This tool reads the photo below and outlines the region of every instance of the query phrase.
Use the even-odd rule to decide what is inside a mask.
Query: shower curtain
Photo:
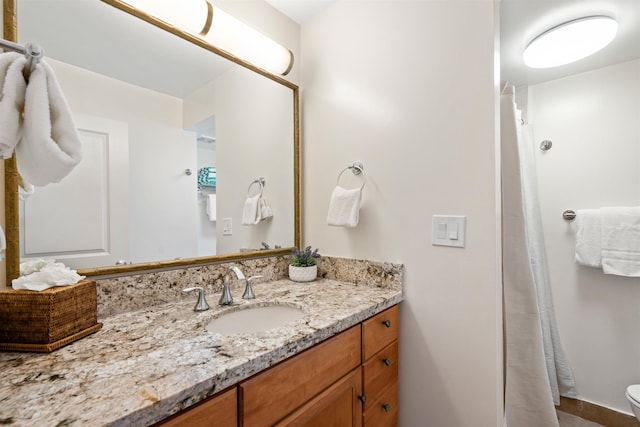
[[[551,294],[538,200],[533,147],[530,139],[528,126],[521,125],[516,109],[514,88],[505,85],[501,98],[501,149],[503,240],[503,294],[505,359],[505,420],[507,427],[558,426],[554,403],[559,405],[559,395],[575,397],[575,384],[559,340]]]

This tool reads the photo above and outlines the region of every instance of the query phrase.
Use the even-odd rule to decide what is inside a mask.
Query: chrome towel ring
[[[338,186],[341,177],[346,170],[351,170],[353,174],[357,176],[360,175],[362,176],[362,185],[360,188],[361,191],[364,187],[366,182],[366,176],[364,172],[364,168],[363,164],[358,162],[354,162],[354,163],[348,166],[342,170],[339,174],[337,178],[336,183]]]
[[[250,197],[251,188],[256,184],[260,185],[259,186],[259,193],[255,195],[259,195],[262,196],[264,188],[265,184],[266,186],[266,181],[264,177],[259,177],[251,182],[248,187],[247,192],[247,196]]]

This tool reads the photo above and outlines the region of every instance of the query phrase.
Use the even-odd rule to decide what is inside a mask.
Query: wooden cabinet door
[[[218,394],[191,408],[185,410],[157,424],[156,427],[237,427],[238,423],[237,418],[237,387],[233,388]]]
[[[362,407],[358,397],[361,393],[362,382],[361,377],[362,368],[359,367],[340,380],[276,425],[278,427],[286,427],[290,426],[303,427],[360,427],[362,423]]]
[[[240,395],[240,425],[246,427],[265,427],[270,426],[287,416],[355,368],[360,365],[361,341],[360,326],[355,326],[241,383],[239,387]]]

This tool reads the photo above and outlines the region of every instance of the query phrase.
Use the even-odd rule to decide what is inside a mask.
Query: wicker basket
[[[8,290],[0,292],[0,350],[21,351],[50,352],[96,331],[101,328],[103,324],[97,322],[97,295],[95,281],[84,280],[74,285],[59,287],[54,287],[41,292],[22,290]]]

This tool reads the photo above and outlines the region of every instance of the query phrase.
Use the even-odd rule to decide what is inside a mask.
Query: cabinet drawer
[[[365,410],[369,409],[389,386],[397,381],[398,373],[398,343],[397,340],[370,358],[364,365],[364,393],[367,399],[365,406]]]
[[[397,380],[392,385],[383,391],[379,398],[375,400],[369,408],[364,412],[363,421],[363,427],[390,427],[397,426],[398,412],[398,405]]]
[[[398,307],[397,305],[378,314],[362,323],[363,349],[363,360],[367,361],[370,357],[393,341],[397,339],[398,335]]]
[[[155,427],[237,427],[237,398],[236,387],[233,388],[216,395],[195,406],[173,416],[157,424]]]
[[[321,392],[360,364],[360,344],[361,340],[360,327],[356,326],[344,332],[249,379],[240,384],[240,401],[241,425],[252,427],[272,425],[283,418]]]

